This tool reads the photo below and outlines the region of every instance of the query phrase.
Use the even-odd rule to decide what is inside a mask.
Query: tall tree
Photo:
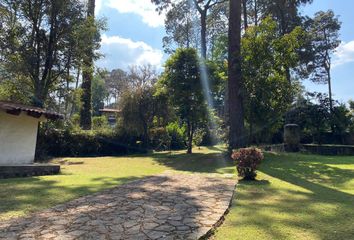
[[[94,68],[93,64],[94,54],[94,49],[93,45],[94,41],[94,37],[92,34],[87,41],[88,45],[87,45],[83,60],[82,84],[82,90],[83,90],[81,99],[82,103],[82,107],[80,113],[80,125],[82,129],[86,130],[90,130],[92,127],[92,103],[91,88],[93,76]],[[91,26],[95,26],[94,14],[95,10],[95,0],[88,0],[87,9],[87,20],[93,25]]]
[[[229,78],[228,80],[229,122],[230,129],[229,130],[229,148],[233,149],[245,146],[244,125],[244,118],[243,95],[242,85],[241,62],[241,0],[234,0],[230,2],[229,30],[228,53],[229,51],[228,60],[228,74]]]
[[[216,5],[225,2],[225,0],[193,0],[195,4],[195,6],[198,11],[200,15],[200,28],[201,50],[201,55],[205,60],[207,56],[207,21],[208,11],[214,7]]]
[[[243,37],[241,46],[242,52],[242,73],[245,95],[244,99],[245,109],[245,117],[248,123],[251,141],[259,143],[261,141],[267,142],[274,132],[278,130],[282,123],[282,118],[284,114],[289,108],[293,98],[297,92],[296,88],[287,81],[286,76],[285,66],[296,67],[299,61],[298,50],[302,45],[302,39],[305,34],[303,30],[299,27],[295,28],[291,33],[280,37],[277,33],[277,23],[269,17],[261,22],[258,26],[252,26],[248,28]]]
[[[310,31],[312,46],[313,54],[313,58],[309,65],[311,72],[310,79],[315,82],[320,83],[324,83],[328,84],[328,91],[330,103],[330,109],[332,113],[333,111],[332,86],[331,69],[331,55],[340,44],[339,35],[339,31],[341,27],[341,24],[338,19],[339,18],[334,15],[333,11],[330,10],[326,12],[321,11],[315,14],[314,20],[310,20]]]
[[[243,14],[243,18],[244,30],[247,30],[248,26],[248,12],[247,8],[248,0],[242,0]]]
[[[187,143],[187,153],[192,153],[192,145],[194,134],[197,128],[205,122],[206,118],[206,102],[203,95],[202,85],[200,77],[201,75],[198,62],[199,62],[197,52],[193,49],[177,49],[176,53],[171,56],[166,63],[165,71],[162,78],[159,83],[163,86],[162,88],[169,97],[171,102],[175,109],[177,115],[182,123],[186,125],[188,142]]]
[[[112,100],[109,98],[113,97],[116,104],[120,98],[124,92],[128,87],[129,83],[128,76],[127,72],[121,69],[113,69],[112,71],[106,74],[105,79],[106,87],[110,95],[108,100]]]
[[[176,11],[176,8],[181,8],[181,6],[189,6],[190,9],[187,11],[185,11],[185,18],[188,13],[189,15],[191,11],[195,10],[199,17],[199,22],[200,40],[200,49],[201,55],[205,60],[207,57],[207,46],[208,34],[207,30],[208,22],[208,14],[214,7],[218,5],[226,2],[226,0],[182,0],[178,1],[166,0],[150,0],[157,6],[157,10],[161,12],[162,11],[170,8],[169,12]],[[190,15],[193,21],[196,15]],[[194,31],[198,30],[194,26]],[[187,32],[188,28],[184,31]],[[179,16],[181,13],[179,11]],[[187,45],[183,47],[188,47]],[[193,3],[192,5],[189,3]],[[187,20],[190,22],[192,21]]]
[[[197,28],[198,24],[198,18],[195,12],[195,8],[191,5],[189,1],[181,1],[168,11],[166,15],[165,26],[165,30],[167,35],[163,38],[163,46],[166,53],[172,53],[176,48],[187,47],[187,48],[192,47],[197,49],[200,46],[199,31]]]
[[[302,25],[303,19],[300,13],[299,8],[303,5],[307,4],[312,3],[313,0],[247,0],[248,6],[247,10],[250,14],[251,18],[253,18],[253,24],[257,25],[264,19],[269,16],[272,16],[273,20],[275,20],[277,24],[277,31],[280,36],[290,33],[295,27]],[[292,79],[291,71],[290,66],[284,66],[285,68],[288,82],[291,83]],[[248,16],[246,15],[244,18]]]
[[[0,37],[0,51],[1,67],[6,74],[1,77],[13,86],[16,86],[18,92],[22,92],[24,96],[32,98],[32,103],[39,106],[45,105],[51,92],[53,92],[61,80],[66,79],[67,71],[70,67],[70,63],[78,57],[73,49],[72,41],[76,27],[84,22],[83,7],[80,1],[59,0],[51,1],[46,0],[40,1],[29,0],[23,1],[18,1],[0,0],[0,20],[1,24]]]
[[[129,87],[134,90],[139,91],[141,89],[152,87],[156,82],[157,80],[157,76],[156,69],[150,64],[147,64],[138,66],[134,65],[129,67],[128,75]]]
[[[299,7],[304,4],[310,3],[314,0],[266,0],[262,2],[263,14],[263,18],[268,17],[266,16],[271,15],[278,25],[278,31],[280,35],[284,35],[290,33],[296,26],[300,26],[302,24],[302,20],[301,16],[299,12]],[[289,66],[285,66],[287,78],[288,82],[291,83],[291,74]]]

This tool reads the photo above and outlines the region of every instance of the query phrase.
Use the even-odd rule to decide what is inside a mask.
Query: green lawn
[[[216,231],[215,238],[220,239],[246,240],[269,239],[354,239],[354,157],[331,157],[294,154],[282,155],[267,154],[264,162],[260,169],[257,182],[239,182],[231,210],[222,226]]]
[[[24,178],[5,179],[0,179],[0,221],[13,217],[25,215],[32,212],[51,207],[78,197],[118,185],[145,176],[161,173],[166,170],[209,173],[234,173],[234,169],[231,162],[224,161],[220,153],[222,149],[213,147],[211,148],[194,149],[194,155],[188,155],[183,151],[157,153],[146,155],[141,155],[118,157],[78,158],[65,158],[70,162],[83,162],[82,164],[66,165],[61,166],[61,175]]]
[[[266,158],[260,168],[258,182],[239,182],[232,207],[223,224],[216,232],[213,238],[218,239],[253,239],[353,239],[354,233],[354,157],[331,157],[295,154],[266,154]],[[233,163],[224,159],[221,148],[214,147],[210,148],[195,149],[194,155],[188,155],[181,151],[170,153],[159,153],[120,157],[86,158],[65,159],[72,162],[83,162],[82,164],[62,166],[62,174],[55,176],[50,176],[15,179],[0,180],[0,221],[15,216],[21,216],[97,191],[141,177],[162,172],[166,170],[207,173],[235,173]]]

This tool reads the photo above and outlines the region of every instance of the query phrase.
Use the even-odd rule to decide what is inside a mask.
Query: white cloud
[[[333,67],[337,67],[344,64],[352,62],[354,62],[354,40],[347,43],[343,42],[340,45],[336,50],[335,54],[334,52]]]
[[[98,13],[102,6],[104,5],[117,10],[121,13],[131,13],[139,15],[144,23],[151,27],[159,27],[164,26],[165,14],[160,15],[155,11],[156,5],[152,4],[150,0],[97,0],[96,5],[96,12]]]
[[[98,14],[100,11],[102,7],[102,4],[104,0],[96,0],[95,3],[95,15],[99,15]]]
[[[155,49],[149,45],[144,42],[140,41],[134,41],[128,38],[123,38],[119,36],[111,36],[103,35],[101,43],[101,52],[106,56],[96,63],[100,66],[108,69],[121,68],[125,69],[131,65],[150,64],[156,66],[158,69],[161,68],[163,56],[163,52],[159,49]]]

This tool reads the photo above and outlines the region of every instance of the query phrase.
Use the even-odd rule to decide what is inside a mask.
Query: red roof
[[[19,115],[22,111],[27,113],[28,115],[36,118],[40,118],[43,115],[45,118],[54,120],[59,119],[63,119],[63,115],[60,114],[55,112],[32,106],[26,105],[10,102],[0,101],[0,109],[4,109],[7,113],[15,115]]]

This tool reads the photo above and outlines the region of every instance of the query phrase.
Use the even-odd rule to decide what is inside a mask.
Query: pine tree
[[[229,148],[232,149],[242,147],[245,145],[244,128],[244,111],[243,106],[241,64],[241,0],[230,1],[229,32],[229,50],[228,71],[229,77],[228,81],[229,121],[230,130],[229,135]]]

